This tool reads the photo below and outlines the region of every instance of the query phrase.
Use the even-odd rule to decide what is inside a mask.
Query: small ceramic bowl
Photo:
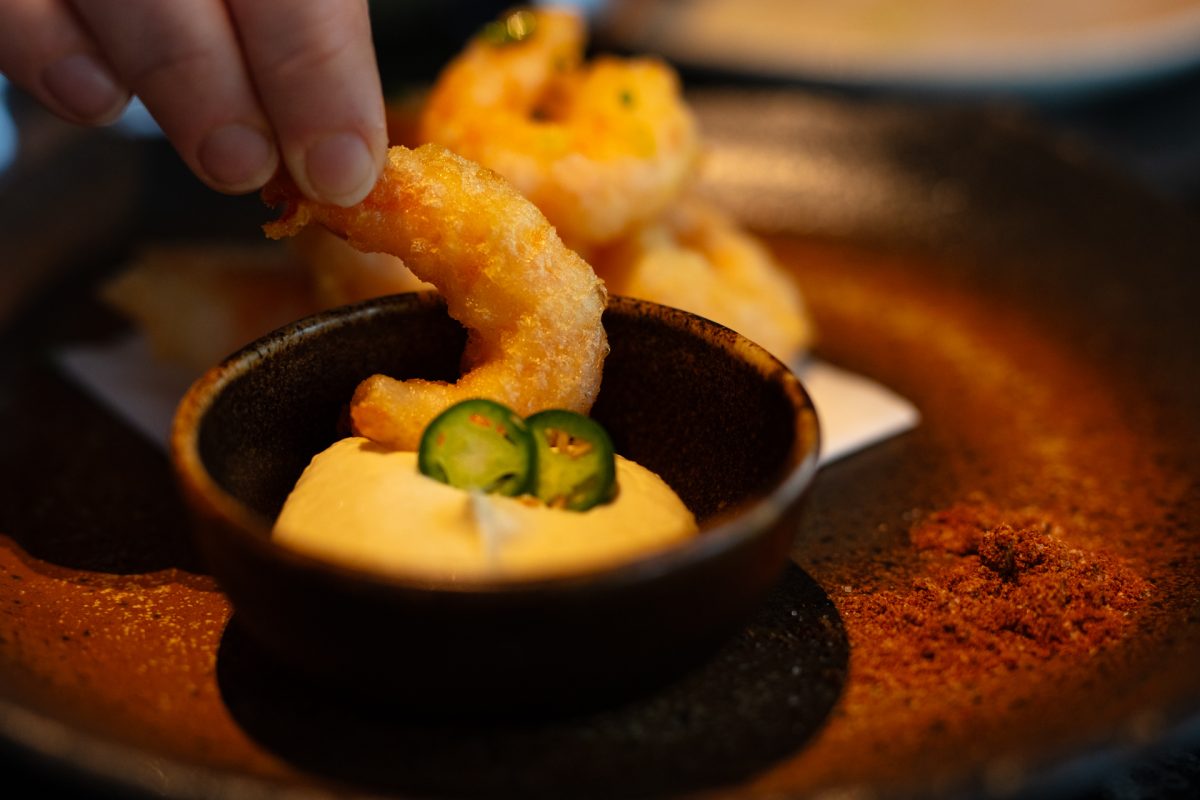
[[[234,620],[266,655],[323,682],[435,710],[489,710],[554,706],[573,698],[600,701],[650,687],[698,662],[744,623],[786,566],[804,494],[816,470],[819,439],[815,410],[797,378],[764,350],[725,328],[681,311],[626,298],[612,298],[603,319],[611,346],[593,415],[607,427],[619,452],[660,474],[694,512],[702,530],[696,538],[652,557],[577,576],[536,580],[441,583],[368,574],[287,550],[270,540],[272,522],[309,459],[342,435],[345,408],[358,382],[372,374],[454,380],[466,337],[436,295],[410,293],[317,314],[268,335],[209,371],[185,396],[174,423],[171,457],[195,520],[199,550],[234,607]]]

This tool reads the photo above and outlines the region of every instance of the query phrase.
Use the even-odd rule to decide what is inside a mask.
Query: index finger
[[[275,130],[283,159],[300,190],[313,199],[345,206],[358,202],[368,193],[378,177],[386,151],[387,141],[382,91],[371,35],[367,2],[359,0],[230,0],[229,8],[239,30],[246,61],[262,104]]]

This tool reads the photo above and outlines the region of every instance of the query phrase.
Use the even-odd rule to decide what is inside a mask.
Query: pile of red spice
[[[1004,512],[987,503],[972,501],[929,515],[910,531],[910,539],[926,562],[920,576],[901,589],[843,596],[838,603],[851,638],[858,679],[899,689],[927,686],[932,679],[946,688],[974,686],[988,676],[1001,677],[1014,671],[1041,668],[1047,660],[1062,656],[1085,657],[1122,636],[1134,621],[1134,612],[1150,596],[1150,585],[1121,561],[1108,554],[1074,549],[1063,542],[1059,526],[1038,512]]]

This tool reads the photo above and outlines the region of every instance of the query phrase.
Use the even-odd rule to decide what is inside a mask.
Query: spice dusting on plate
[[[1122,637],[1133,623],[1139,606],[1151,595],[1150,584],[1113,555],[1068,547],[1054,521],[1033,511],[1006,512],[984,502],[972,500],[929,515],[911,530],[909,539],[930,565],[905,588],[844,597],[840,605],[853,645],[857,647],[859,677],[868,682],[913,690],[933,679],[943,686],[976,684],[990,676],[1038,668],[1042,663],[1060,656],[1089,654]]]

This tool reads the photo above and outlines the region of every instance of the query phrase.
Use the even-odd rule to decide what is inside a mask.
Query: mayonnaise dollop
[[[445,580],[546,577],[583,572],[642,557],[693,536],[697,530],[695,518],[670,487],[659,476],[631,461],[617,457],[617,499],[584,512],[553,509],[528,498],[514,498],[460,490],[419,474],[415,453],[389,450],[364,438],[350,437],[339,441],[313,458],[288,498],[274,526],[274,539],[284,546],[345,565],[378,572]]]

